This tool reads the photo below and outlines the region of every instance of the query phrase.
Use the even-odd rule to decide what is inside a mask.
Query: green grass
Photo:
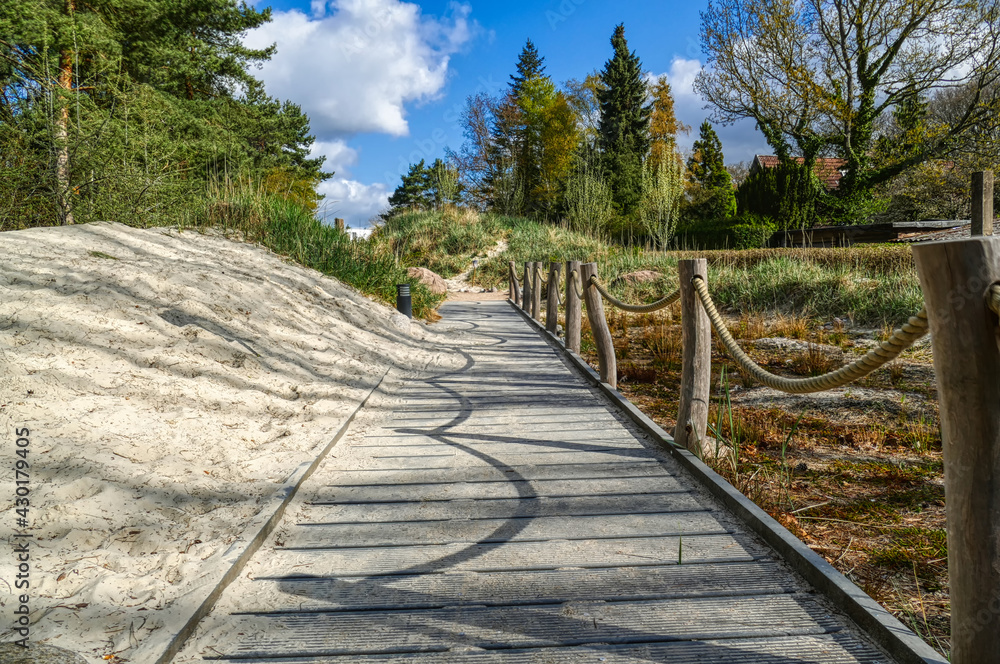
[[[506,251],[480,265],[481,284],[506,289],[509,261],[514,261],[520,275],[525,261],[563,261],[573,259],[598,263],[600,276],[618,297],[633,301],[651,301],[676,287],[677,260],[704,256],[709,261],[709,285],[719,308],[738,314],[792,314],[825,320],[839,317],[864,326],[899,325],[920,309],[922,298],[910,251],[906,246],[888,245],[830,249],[764,249],[752,250],[647,252],[638,247],[617,246],[552,224],[502,216],[454,210],[403,214],[389,220],[379,233],[403,264],[427,267],[447,277],[465,268],[473,256],[482,255],[502,237],[509,243]],[[652,284],[630,285],[615,282],[619,276],[637,270],[656,270],[665,278]]]
[[[306,208],[277,196],[260,194],[244,190],[218,199],[206,206],[203,214],[193,220],[195,228],[218,227],[238,235],[239,239],[260,244],[302,265],[312,268],[352,286],[364,294],[389,305],[395,304],[396,284],[407,283],[411,285],[413,312],[416,317],[427,318],[442,299],[410,277],[387,245],[376,240],[352,240],[349,235],[322,223]]]

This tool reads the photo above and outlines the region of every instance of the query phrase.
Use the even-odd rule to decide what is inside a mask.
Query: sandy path
[[[138,230],[110,223],[0,233],[0,453],[6,466],[13,464],[15,429],[30,428],[32,565],[31,641],[69,648],[94,662],[125,660],[138,644],[171,619],[171,602],[195,589],[218,566],[221,553],[297,465],[313,457],[388,368],[399,374],[462,366],[463,358],[435,342],[460,342],[444,328],[413,323],[337,282],[256,247],[190,231]],[[0,534],[7,541],[15,524],[13,476],[4,473]],[[0,557],[0,579],[13,578],[13,556]],[[0,604],[8,617],[12,595],[0,584]],[[0,638],[13,640],[5,619]]]

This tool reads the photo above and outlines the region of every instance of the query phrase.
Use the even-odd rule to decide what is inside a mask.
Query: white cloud
[[[342,177],[346,177],[350,174],[349,167],[357,163],[359,155],[358,151],[348,146],[341,138],[328,141],[317,141],[312,145],[310,153],[311,158],[322,156],[326,157],[323,167],[327,172],[332,171]]]
[[[336,177],[318,185],[318,192],[327,196],[321,203],[320,216],[331,220],[336,217],[345,218],[350,226],[357,228],[367,226],[370,219],[388,208],[389,193],[385,184],[379,183],[369,185],[356,181],[340,177]]]
[[[272,21],[249,33],[245,40],[246,45],[257,49],[276,42],[278,51],[271,60],[263,64],[258,76],[265,82],[269,94],[282,99],[293,99],[309,115],[313,131],[323,140],[364,132],[379,132],[401,137],[409,132],[404,105],[436,98],[447,81],[449,57],[470,40],[479,26],[469,19],[470,7],[452,3],[449,16],[440,19],[422,15],[419,5],[393,0],[315,0],[308,15],[300,11],[274,12]]]
[[[705,108],[706,102],[694,89],[694,83],[703,66],[699,60],[676,57],[672,60],[667,76],[675,103],[675,113],[679,121],[692,128],[688,136],[681,136],[678,142],[682,148],[689,149],[698,135],[698,129],[702,122],[710,116],[712,110]],[[728,126],[714,125],[722,144],[727,163],[751,160],[755,154],[770,154],[771,151],[762,135],[756,130],[755,123],[750,120],[743,120]],[[660,76],[650,74],[649,81],[654,81]]]

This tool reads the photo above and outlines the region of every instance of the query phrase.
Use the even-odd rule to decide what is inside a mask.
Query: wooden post
[[[993,232],[993,213],[994,179],[992,171],[973,172],[972,184],[971,236],[991,236]]]
[[[678,262],[681,298],[682,348],[682,368],[680,398],[677,421],[674,433],[675,442],[701,457],[705,446],[710,394],[711,372],[711,324],[692,283],[694,276],[700,276],[707,281],[707,259],[686,259]]]
[[[335,218],[335,226],[338,231],[345,232],[345,222],[343,218]]]
[[[532,263],[528,262],[524,262],[524,276],[522,284],[522,301],[521,305],[523,310],[530,315],[531,291],[531,269]]]
[[[592,275],[597,275],[597,263],[587,263],[580,266],[588,317],[598,354],[600,379],[615,389],[617,382],[617,372],[615,351],[611,334],[604,311],[602,297],[595,286],[589,282]]]
[[[519,305],[521,301],[521,295],[520,290],[516,283],[516,265],[514,261],[509,261],[509,296],[515,305]]]
[[[561,263],[555,262],[550,262],[548,273],[548,281],[546,311],[546,329],[553,334],[557,332],[558,321],[559,293],[559,283],[561,267]]]
[[[1000,654],[1000,378],[998,319],[985,302],[991,285],[1000,281],[1000,238],[975,237],[968,240],[944,241],[912,246],[928,313],[939,402],[944,461],[951,615],[952,663],[957,664],[995,662]]]
[[[541,275],[540,273],[542,262],[534,262],[531,265],[532,277],[531,317],[536,321],[540,320],[541,310]]]
[[[565,315],[565,343],[567,348],[577,353],[580,353],[580,343],[582,312],[581,300],[576,291],[575,281],[580,277],[580,261],[573,260],[566,263],[566,276]],[[576,271],[576,275],[571,274]]]

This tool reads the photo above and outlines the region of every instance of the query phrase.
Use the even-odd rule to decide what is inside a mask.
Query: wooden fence
[[[968,239],[922,244],[913,249],[930,329],[939,400],[944,455],[953,664],[981,664],[1000,661],[1000,317],[1000,237],[992,237],[992,174],[976,175],[973,230],[980,235]],[[615,388],[618,376],[613,341],[604,311],[597,263],[549,263],[547,278],[542,276],[542,263],[525,262],[522,282],[518,283],[515,263],[510,263],[511,300],[537,321],[540,317],[541,294],[547,282],[546,328],[555,333],[559,319],[560,300],[565,310],[563,338],[567,349],[580,353],[582,294],[598,357],[600,380]],[[706,259],[678,261],[682,334],[682,376],[675,442],[700,455],[702,442],[706,440],[710,395],[711,325],[705,308],[694,287],[697,278],[710,285]]]

